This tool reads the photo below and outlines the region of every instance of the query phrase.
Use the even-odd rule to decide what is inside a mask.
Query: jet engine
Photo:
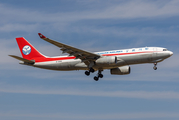
[[[104,56],[96,60],[96,64],[98,65],[98,64],[102,65],[101,64],[114,65],[117,63],[117,57],[113,56]]]
[[[114,75],[123,75],[130,74],[130,70],[131,72],[130,67],[131,66],[123,66],[121,67],[110,69],[111,74]]]

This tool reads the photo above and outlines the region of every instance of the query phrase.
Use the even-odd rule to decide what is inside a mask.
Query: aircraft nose
[[[174,53],[170,51],[170,56],[174,55],[172,54]]]

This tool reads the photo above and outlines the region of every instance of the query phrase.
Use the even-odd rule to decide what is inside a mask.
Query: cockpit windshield
[[[169,51],[167,49],[163,49],[163,51]]]

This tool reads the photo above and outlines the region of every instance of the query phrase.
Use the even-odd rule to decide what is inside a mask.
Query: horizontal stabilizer
[[[14,55],[9,55],[9,56],[19,60],[29,64],[34,64],[36,62],[34,61],[28,60]]]

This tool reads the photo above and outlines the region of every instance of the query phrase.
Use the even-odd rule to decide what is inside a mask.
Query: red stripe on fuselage
[[[77,57],[71,56],[69,57],[64,57],[50,58],[40,58],[42,57],[38,58],[34,58],[35,62],[45,62],[54,61],[67,60],[75,59]],[[122,53],[108,54],[102,54],[102,56],[111,56],[124,55],[138,54],[145,53],[152,53],[155,51],[146,51],[144,52],[138,52],[126,53]]]
[[[44,62],[55,61],[66,60],[75,59],[77,57],[72,56],[70,57],[65,57],[51,58],[35,58],[35,62]]]
[[[102,54],[102,56],[110,56],[121,55],[125,55],[134,54],[147,53],[153,53],[155,51],[147,51],[143,52],[138,52],[126,53],[121,53],[109,54]]]

